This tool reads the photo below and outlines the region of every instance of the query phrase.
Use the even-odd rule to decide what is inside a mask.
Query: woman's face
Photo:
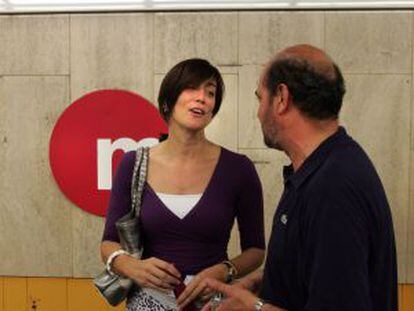
[[[207,80],[197,87],[184,89],[179,96],[173,110],[171,118],[169,122],[175,122],[182,126],[192,130],[202,130],[211,122],[213,115],[213,110],[215,106],[216,88],[216,80]]]

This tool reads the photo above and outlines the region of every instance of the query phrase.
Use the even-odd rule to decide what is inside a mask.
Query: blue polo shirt
[[[268,253],[260,297],[268,302],[291,311],[398,311],[396,251],[391,213],[381,181],[372,163],[361,147],[341,127],[336,133],[327,139],[310,155],[295,173],[290,165],[284,168],[284,190],[273,220],[272,232],[268,247]]]

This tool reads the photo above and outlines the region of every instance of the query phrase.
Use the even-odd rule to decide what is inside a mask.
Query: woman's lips
[[[191,108],[189,111],[193,114],[197,116],[204,116],[205,114],[205,113],[202,109],[196,108]]]

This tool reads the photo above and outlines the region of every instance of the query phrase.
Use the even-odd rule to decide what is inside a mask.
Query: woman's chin
[[[187,122],[184,124],[183,124],[185,128],[186,128],[191,131],[201,131],[205,129],[209,123],[203,122],[197,120],[196,122]]]

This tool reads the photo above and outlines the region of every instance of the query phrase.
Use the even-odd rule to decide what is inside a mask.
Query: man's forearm
[[[288,311],[285,309],[283,309],[270,304],[267,304],[267,303],[263,305],[262,310],[263,311]]]

